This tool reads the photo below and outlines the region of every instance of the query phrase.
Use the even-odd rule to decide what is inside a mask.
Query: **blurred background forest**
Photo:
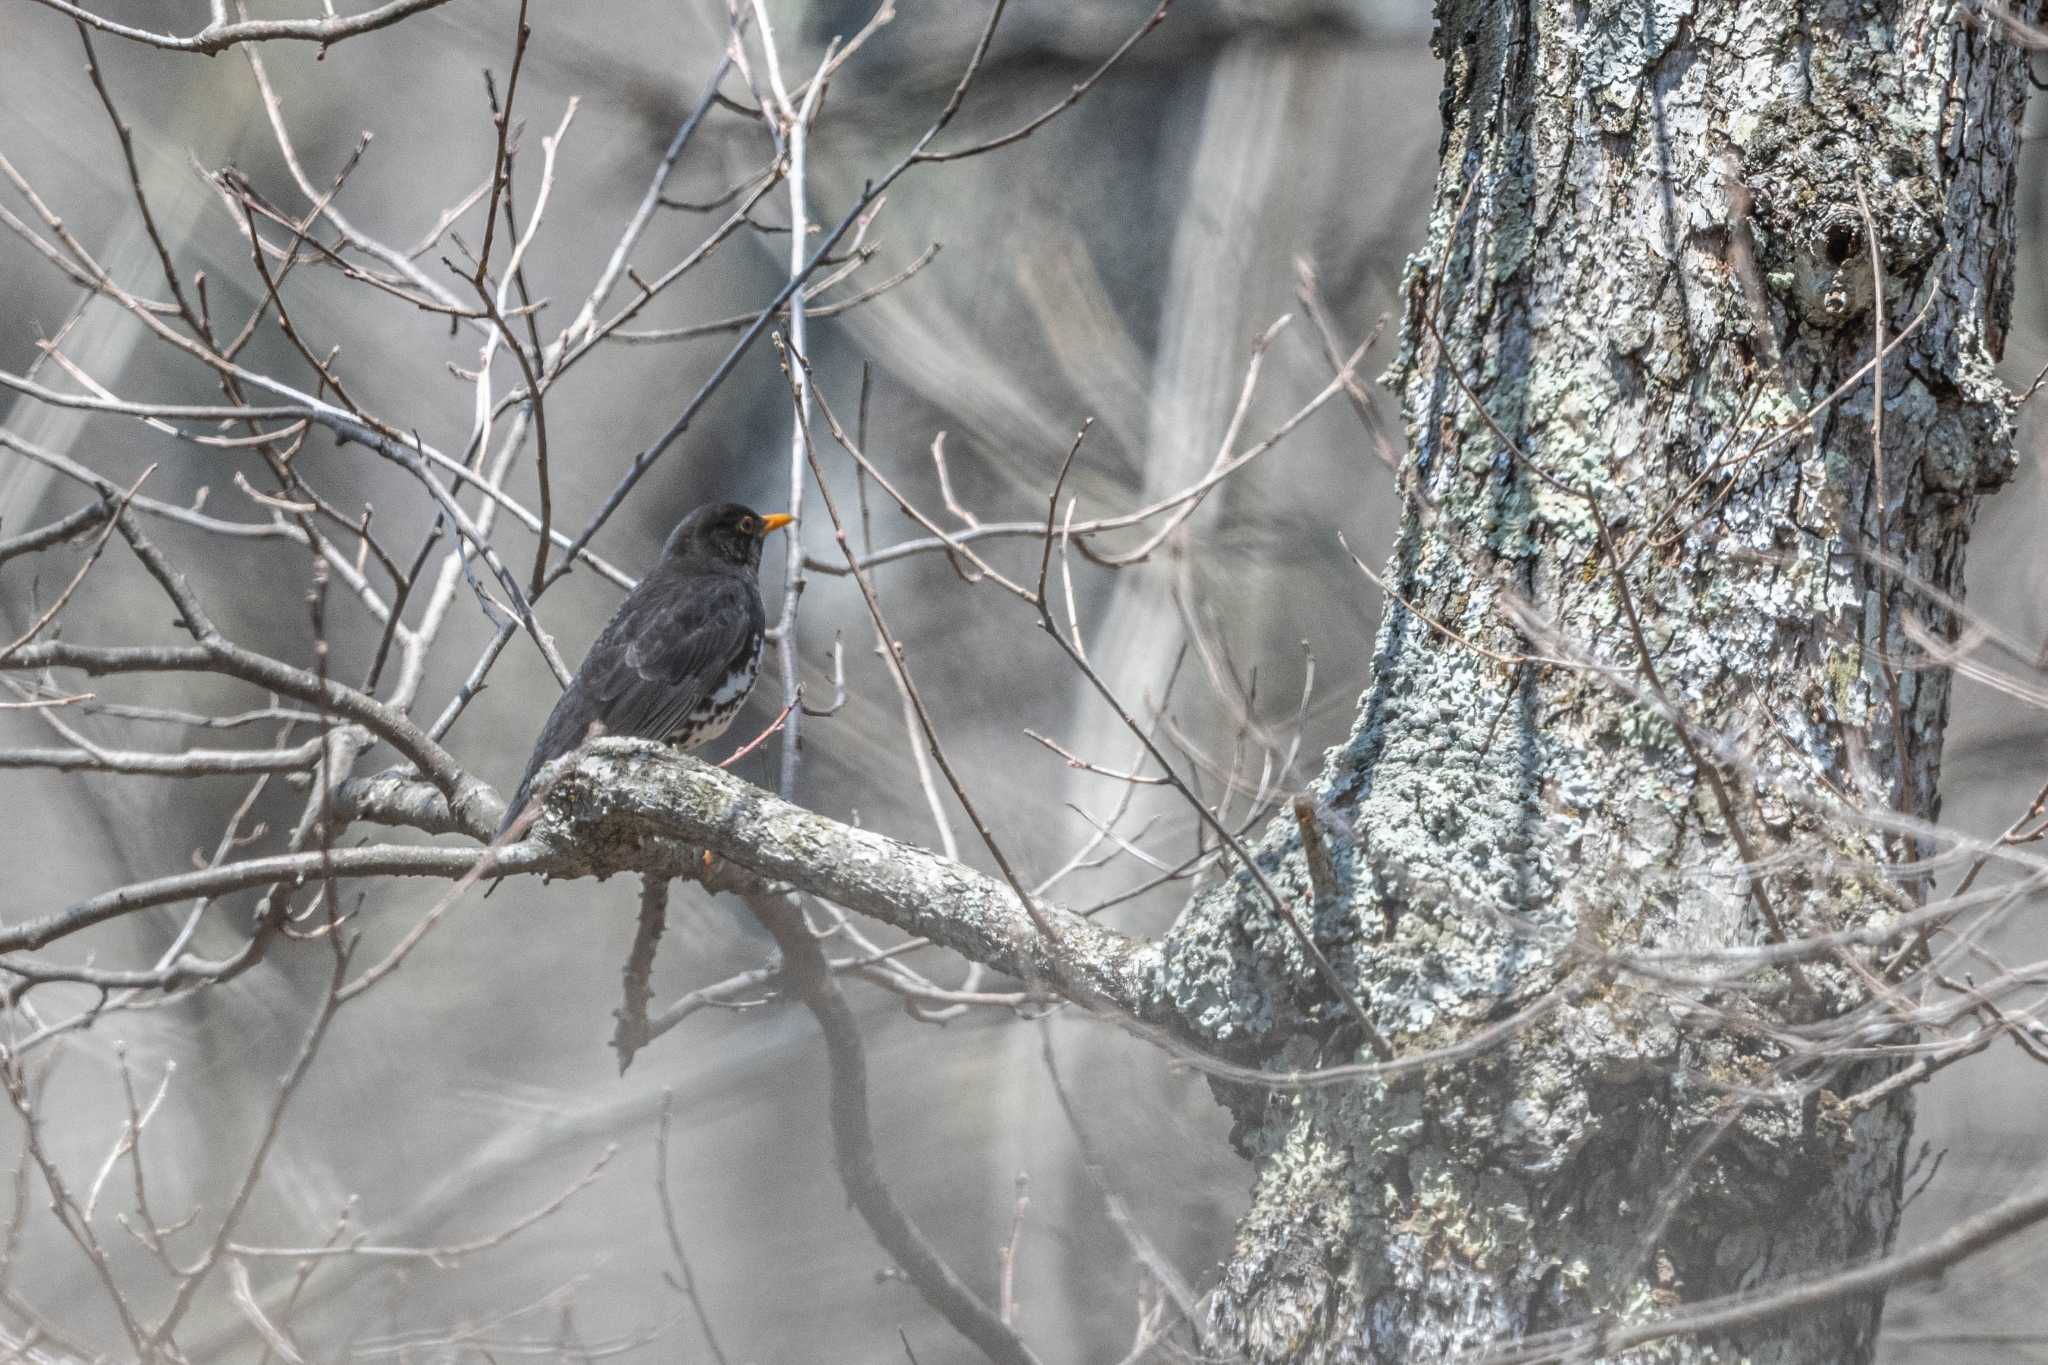
[[[703,1360],[652,1194],[658,1113],[674,1093],[668,1180],[699,1292],[733,1361],[875,1361],[964,1361],[972,1352],[897,1278],[845,1199],[830,1158],[817,1027],[793,1004],[698,1012],[619,1076],[608,1043],[637,886],[519,882],[463,905],[333,1037],[293,1109],[240,1241],[317,1243],[344,1205],[380,1239],[424,1244],[482,1237],[553,1198],[618,1146],[599,1178],[531,1230],[453,1265],[360,1259],[322,1271],[294,1319],[322,1358],[442,1358],[420,1345],[466,1327],[501,1360],[527,1353]],[[1390,308],[1434,191],[1440,75],[1423,3],[1185,0],[1097,90],[1014,148],[905,177],[869,231],[875,280],[939,253],[896,289],[811,326],[816,382],[843,416],[870,365],[869,451],[931,507],[942,497],[928,449],[942,431],[952,496],[983,519],[1042,519],[1049,480],[1083,418],[1097,423],[1069,484],[1088,513],[1124,510],[1201,478],[1230,418],[1254,337],[1297,302],[1305,261],[1348,344]],[[1112,1029],[1056,1016],[1047,1031],[995,1009],[929,1025],[857,981],[884,1173],[970,1283],[989,1289],[1028,1173],[1014,1278],[1020,1328],[1047,1360],[1116,1360],[1130,1347],[1137,1269],[1052,1090],[1040,1049],[1048,1037],[1107,1180],[1163,1257],[1200,1288],[1223,1252],[1250,1178],[1204,1081]],[[1380,606],[1343,546],[1383,563],[1398,506],[1368,414],[1336,402],[1200,506],[1182,549],[1132,573],[1078,567],[1075,588],[1096,661],[1128,697],[1164,697],[1185,742],[1228,764],[1231,669],[1257,678],[1254,712],[1279,735],[1292,727],[1308,641],[1316,662],[1293,788],[1350,726]],[[1022,611],[927,555],[881,571],[894,625],[984,813],[1039,877],[1054,869],[1119,793],[1023,737],[1026,726],[1116,768],[1132,746]],[[495,141],[481,71],[507,69],[515,10],[501,0],[456,0],[378,36],[264,50],[298,152],[323,184],[367,130],[376,135],[338,202],[367,232],[410,244],[489,173]],[[529,200],[539,139],[580,98],[527,273],[537,298],[579,300],[724,48],[727,16],[716,3],[540,4],[519,93]],[[233,1178],[326,967],[283,952],[227,987],[74,1034],[42,1101],[67,1163],[90,1174],[122,1122],[115,1047],[144,1080],[177,1069],[151,1137],[160,1209],[216,1204]],[[103,37],[96,45],[180,270],[205,270],[215,313],[240,319],[261,299],[244,239],[201,171],[233,165],[262,193],[297,202],[244,59],[169,54]],[[0,849],[10,919],[184,862],[216,839],[245,785],[6,771]],[[69,21],[14,0],[0,10],[0,147],[118,278],[149,279],[156,261]],[[806,727],[802,804],[936,846],[898,704],[851,580],[813,575],[799,627],[810,696],[830,695],[832,640],[844,638],[847,705]],[[813,204],[826,222],[932,121],[985,17],[979,6],[908,4],[835,79],[812,148]],[[635,573],[683,510],[713,497],[784,506],[790,395],[767,345],[756,347],[597,545]],[[723,356],[732,335],[609,346],[549,397],[556,505],[575,528]],[[1943,1159],[1906,1218],[1911,1244],[2038,1176],[2048,1097],[2018,1052],[1996,1048],[1922,1091],[1919,1133]],[[470,423],[475,340],[367,290],[306,287],[292,296],[301,330],[329,345],[362,404],[454,442]],[[2048,1241],[2032,1236],[1889,1301],[1885,1361],[2048,1360]],[[1055,101],[1131,32],[1147,4],[1017,0],[958,128],[996,133]],[[1970,608],[2009,632],[2048,642],[2048,402],[2028,409],[2019,477],[1986,506],[1971,555]],[[1995,836],[2048,773],[2048,714],[1959,678],[1944,775],[1945,820]],[[155,497],[247,512],[230,471],[257,466],[113,419],[0,396],[6,428],[130,481],[153,461]],[[185,564],[229,633],[282,654],[305,636],[303,552],[255,541]],[[556,689],[529,640],[521,636],[445,742],[504,791]],[[648,309],[637,329],[676,328],[754,312],[786,278],[787,234],[747,231]],[[734,905],[681,887],[655,983],[661,1003],[762,962],[768,941]],[[117,393],[217,402],[207,378],[101,302],[74,324],[66,353]],[[2028,205],[2005,378],[2023,388],[2048,361],[2048,114],[2037,99],[2022,178]],[[78,306],[79,290],[12,237],[0,239],[0,367],[21,374]],[[397,543],[414,543],[431,518],[398,472],[320,434],[302,452],[342,506],[372,503]],[[709,201],[769,158],[761,125],[714,108],[667,191]],[[68,639],[119,638],[165,608],[128,556],[111,554],[67,616]],[[1315,332],[1300,316],[1272,347],[1248,429],[1268,431],[1330,378]],[[91,1268],[46,1230],[16,1258],[15,1286],[53,1311],[94,1298]],[[572,666],[616,601],[616,588],[579,571],[538,608]],[[73,494],[43,468],[0,452],[0,528],[13,532],[62,514]],[[772,4],[792,70],[870,17],[866,3]],[[438,711],[492,629],[465,597],[422,704]],[[366,934],[399,933],[443,888],[383,881],[362,910]],[[251,1351],[242,1319],[214,1304],[186,1336],[191,1359]],[[703,238],[704,215],[660,213],[635,259],[661,266]],[[1173,884],[1105,911],[1121,928],[1163,932],[1186,895]],[[206,6],[105,0],[110,18],[189,32]],[[10,570],[0,588],[10,638],[59,586]],[[1128,857],[1065,884],[1078,905],[1145,880]],[[2011,962],[2048,957],[2048,930],[2017,915],[1990,946]],[[161,743],[163,732],[106,713],[80,721],[105,743]],[[0,712],[0,745],[50,743],[35,714]],[[249,363],[301,375],[305,363],[269,328]],[[337,652],[373,649],[375,624],[359,614],[335,620]],[[175,932],[176,915],[123,921],[144,956]],[[763,687],[726,745],[753,735],[776,709]],[[1399,413],[1376,386],[1378,430],[1399,446]],[[877,541],[915,532],[878,499]],[[107,699],[147,700],[148,678],[108,682]],[[740,770],[772,785],[772,743]],[[788,222],[780,193],[755,217]],[[1391,358],[1392,323],[1365,372]],[[222,710],[254,700],[222,683]]]

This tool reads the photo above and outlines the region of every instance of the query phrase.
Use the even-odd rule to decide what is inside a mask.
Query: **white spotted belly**
[[[732,670],[693,710],[675,740],[686,748],[694,748],[717,738],[726,731],[751,691],[759,671],[761,648],[759,643],[742,665]]]

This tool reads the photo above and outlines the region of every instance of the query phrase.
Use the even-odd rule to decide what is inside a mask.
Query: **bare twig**
[[[2037,1188],[2014,1196],[1977,1215],[1959,1221],[1942,1234],[1907,1251],[1803,1283],[1766,1291],[1734,1294],[1691,1304],[1676,1312],[1642,1322],[1590,1324],[1529,1337],[1510,1349],[1461,1356],[1468,1365],[1536,1365],[1595,1342],[1603,1355],[1615,1354],[1670,1337],[1719,1334],[1818,1308],[1843,1298],[1863,1296],[1939,1273],[2048,1219],[2048,1188]]]
[[[324,47],[392,25],[416,13],[440,6],[447,0],[393,0],[354,15],[312,19],[254,20],[226,23],[216,5],[215,20],[195,34],[183,36],[140,29],[109,20],[66,0],[33,0],[93,28],[130,41],[167,50],[213,55],[237,45],[276,41],[310,42]]]
[[[831,1119],[839,1171],[849,1197],[883,1246],[932,1306],[997,1365],[1034,1365],[1037,1359],[1007,1323],[958,1278],[902,1210],[879,1173],[869,1119],[865,1051],[859,1029],[800,911],[782,900],[757,896],[748,898],[751,909],[778,941],[791,983],[819,1023],[828,1051],[832,1091]]]
[[[717,1365],[728,1365],[728,1359],[719,1341],[698,1288],[678,1231],[668,1176],[669,1162],[668,1149],[673,1093],[664,1090],[657,1133],[656,1152],[656,1181],[665,1232],[681,1278],[678,1286],[689,1301],[707,1345]]]
[[[634,941],[624,971],[624,997],[622,1007],[615,1012],[616,1026],[612,1042],[621,1075],[628,1069],[635,1054],[649,1039],[648,1008],[652,995],[650,980],[658,944],[665,928],[669,888],[668,879],[656,875],[643,878],[641,901]]]

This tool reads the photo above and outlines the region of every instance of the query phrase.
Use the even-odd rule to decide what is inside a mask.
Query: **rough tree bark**
[[[1992,374],[2011,297],[2014,157],[2024,92],[2021,54],[1951,3],[1446,3],[1438,8],[1445,134],[1430,246],[1412,262],[1396,382],[1409,420],[1408,503],[1374,675],[1349,742],[1331,752],[1317,789],[1340,890],[1318,903],[1316,934],[1397,1052],[1448,1042],[1564,987],[1567,1002],[1484,1062],[1436,1070],[1424,1083],[1224,1092],[1257,1185],[1212,1311],[1211,1330],[1255,1361],[1420,1362],[1590,1317],[1623,1318],[1880,1254],[1894,1237],[1911,1109],[1901,1098],[1851,1113],[1833,1102],[1884,1073],[1794,1057],[1776,1042],[1712,1022],[1712,1008],[1800,1024],[1876,1009],[1854,969],[1833,958],[1748,975],[1745,992],[1648,988],[1593,966],[1601,951],[1746,944],[1883,920],[1918,890],[1881,867],[1917,850],[1851,809],[1931,817],[1948,699],[1944,675],[1911,667],[1910,619],[1947,634],[1974,500],[2007,477],[2012,400]],[[1216,1046],[1273,1068],[1372,1058],[1258,891],[1240,877],[1197,902],[1166,946],[1166,983],[1181,1018]],[[1627,1360],[1849,1362],[1870,1359],[1882,1303],[1873,1296],[1709,1340],[1664,1340]],[[1875,290],[1861,194],[1875,225],[1887,335],[1879,457],[1868,373],[1796,436],[1772,439],[1872,359]],[[1313,898],[1298,835],[1277,826],[1261,851],[1284,893]]]

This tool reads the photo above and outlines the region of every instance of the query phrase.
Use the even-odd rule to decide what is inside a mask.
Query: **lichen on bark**
[[[2009,308],[2014,154],[2024,83],[2020,54],[1940,4],[1538,3],[1439,5],[1446,139],[1429,244],[1411,261],[1397,385],[1412,438],[1386,616],[1357,723],[1316,784],[1346,892],[1316,916],[1316,937],[1399,1052],[1446,1044],[1563,990],[1565,1002],[1495,1051],[1407,1082],[1291,1090],[1219,1085],[1256,1172],[1253,1202],[1212,1304],[1211,1330],[1254,1361],[1404,1363],[1811,1273],[1884,1251],[1893,1235],[1911,1110],[1900,1097],[1845,1117],[1825,1100],[1884,1074],[1874,1064],[1826,1066],[1729,1020],[1813,1024],[1865,1007],[1872,958],[1811,960],[1688,988],[1611,970],[1610,953],[1735,946],[1883,921],[1916,891],[1884,869],[1919,850],[1857,810],[1932,818],[1948,699],[1942,675],[1907,668],[1906,616],[1950,632],[1972,504],[2012,467],[2012,401],[1991,374]],[[1370,1059],[1365,1042],[1247,877],[1202,896],[1165,946],[1161,979],[1184,1024],[1236,1056],[1275,1068]],[[1629,1360],[1867,1361],[1881,1304],[1862,1298],[1716,1340],[1665,1339]],[[1296,833],[1281,821],[1257,851],[1282,894],[1310,901]],[[1886,340],[1882,455],[1874,453],[1870,374],[1794,428],[1872,359],[1880,295]]]

